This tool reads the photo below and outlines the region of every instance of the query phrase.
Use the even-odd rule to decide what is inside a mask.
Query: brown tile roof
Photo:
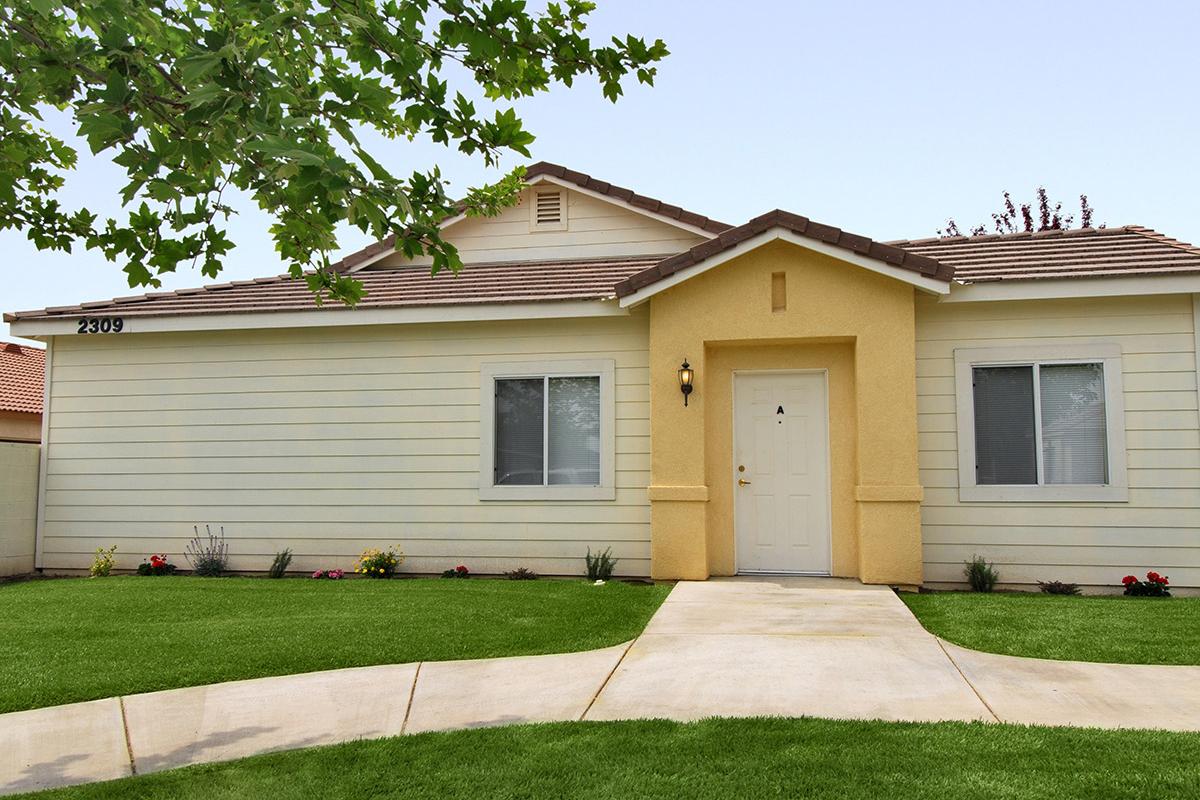
[[[355,275],[367,291],[358,308],[389,308],[539,301],[598,300],[614,298],[614,286],[625,278],[661,261],[661,255],[599,259],[473,264],[458,273],[442,272],[432,276],[427,266],[361,271]],[[126,317],[303,310],[346,311],[345,305],[333,303],[317,306],[304,281],[281,276],[205,286],[46,309],[5,314],[6,321],[53,318],[69,318],[87,315],[119,315]]]
[[[45,363],[44,350],[10,342],[0,342],[0,411],[14,411],[38,414],[42,412]]]
[[[732,228],[732,226],[663,202],[656,199],[637,194],[631,190],[598,180],[586,174],[549,162],[541,161],[527,167],[525,177],[527,181],[540,176],[550,176],[589,190],[617,199],[638,208],[670,218],[714,234],[722,233]]]
[[[771,229],[781,227],[795,234],[806,237],[936,279],[948,281],[952,278],[952,269],[931,258],[893,246],[876,242],[866,237],[846,232],[841,229],[812,221],[805,217],[780,210],[774,210],[751,220],[745,224],[725,231],[715,238],[669,258],[624,280],[616,286],[617,296],[623,297],[718,254]]]
[[[934,259],[953,268],[955,281],[966,283],[1057,278],[1088,278],[1200,273],[1200,248],[1174,240],[1145,227],[1132,225],[1116,228],[1075,230],[897,241],[889,243],[911,253]]]

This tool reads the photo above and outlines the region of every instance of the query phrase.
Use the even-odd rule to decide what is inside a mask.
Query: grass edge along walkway
[[[935,592],[918,594],[901,593],[902,600],[927,630],[943,639],[966,648],[1005,655],[1045,659],[1128,664],[1200,665],[1200,597],[1138,598],[1119,596],[1068,596],[1033,593],[995,593]]]
[[[900,723],[777,719],[713,719],[687,724],[662,721],[558,723],[423,734],[257,756],[238,761],[189,767],[155,774],[28,795],[43,800],[113,800],[117,798],[207,800],[259,797],[287,800],[312,797],[317,789],[323,798],[551,798],[802,797],[818,800],[854,800],[880,797],[1039,800],[1049,797],[1159,798],[1188,796],[1194,789],[1200,754],[1200,735],[1157,731],[1044,728],[981,723]]]
[[[263,677],[362,666],[584,651],[615,645],[637,637],[669,592],[670,584],[638,585],[614,581],[598,587],[582,580],[414,579],[369,580],[155,577],[37,580],[0,586],[0,713],[130,694]]]

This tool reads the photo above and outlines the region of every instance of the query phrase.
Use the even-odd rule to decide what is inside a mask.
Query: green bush
[[[1077,583],[1071,583],[1054,580],[1046,582],[1038,581],[1038,585],[1041,592],[1049,594],[1062,595],[1078,595],[1082,593]]]
[[[964,573],[972,590],[978,592],[992,592],[999,578],[999,574],[993,565],[987,562],[982,556],[976,555],[969,561],[965,563]]]
[[[213,534],[210,526],[206,524],[206,536],[202,539],[197,526],[194,526],[195,535],[185,549],[185,557],[192,569],[193,574],[203,577],[218,577],[228,570],[228,547],[224,538],[223,526],[220,527],[218,536]]]
[[[162,576],[175,574],[177,567],[168,561],[165,554],[151,554],[149,558],[138,566],[137,570],[137,574],[141,576]]]
[[[383,578],[392,577],[397,567],[404,562],[404,553],[397,548],[389,547],[385,552],[375,548],[370,548],[364,551],[360,556],[355,569],[356,573],[373,578]]]
[[[268,571],[268,577],[274,579],[283,578],[292,560],[292,552],[290,548],[286,548],[276,554]]]
[[[110,575],[111,571],[115,565],[115,559],[114,554],[118,546],[114,545],[106,549],[104,548],[97,548],[94,559],[89,571],[91,577],[106,577]]]
[[[1137,579],[1134,575],[1128,575],[1122,580],[1125,595],[1137,597],[1171,597],[1168,577],[1153,571],[1148,572],[1145,581]]]
[[[606,581],[610,579],[618,560],[611,557],[611,546],[593,557],[589,546],[585,559],[587,579],[594,581],[601,580]]]

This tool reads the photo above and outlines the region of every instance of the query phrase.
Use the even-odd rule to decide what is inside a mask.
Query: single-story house
[[[902,586],[959,584],[964,561],[977,553],[997,564],[1004,584],[1056,579],[1100,587],[1149,568],[1167,573],[1175,586],[1200,587],[1199,249],[1138,226],[883,243],[779,210],[734,227],[550,163],[530,166],[521,203],[495,218],[453,218],[444,227],[468,266],[459,274],[430,274],[427,261],[407,261],[385,240],[339,262],[369,292],[359,307],[317,306],[302,282],[276,277],[11,314],[12,332],[47,342],[48,398],[36,564],[47,571],[83,570],[99,545],[117,544],[125,568],[150,551],[180,554],[196,523],[223,525],[235,569],[265,569],[275,551],[291,546],[298,570],[350,565],[364,547],[399,544],[409,557],[404,569],[432,573],[462,562],[484,574],[524,566],[546,574],[579,574],[585,550],[612,547],[620,574],[693,579],[738,573],[828,574]]]

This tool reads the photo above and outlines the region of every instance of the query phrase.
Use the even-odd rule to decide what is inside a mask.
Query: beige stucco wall
[[[834,573],[874,582],[914,585],[921,582],[915,379],[913,287],[902,282],[790,244],[776,241],[659,293],[650,300],[650,388],[651,392],[653,573],[662,578],[701,578],[730,572],[733,547],[732,505],[727,470],[731,424],[730,373],[736,369],[824,368],[830,370],[834,511]],[[696,388],[687,407],[683,406],[675,371],[686,356],[696,369]],[[788,295],[785,311],[772,311],[772,273],[785,272]]]
[[[0,411],[0,441],[21,442],[41,442],[41,415],[32,413],[12,411]]]
[[[1167,574],[1175,586],[1200,587],[1200,417],[1197,412],[1196,322],[1189,294],[1009,302],[943,303],[918,296],[916,325],[921,479],[926,491],[922,509],[925,579],[934,586],[961,584],[963,562],[977,553],[997,564],[1003,583],[1029,586],[1038,580],[1064,580],[1092,586],[1116,586],[1123,575],[1154,570]],[[1121,346],[1129,491],[1128,502],[1051,503],[1017,502],[960,502],[953,350],[974,347],[1040,346],[1080,342],[1113,343]]]
[[[31,572],[34,566],[40,445],[27,443],[0,442],[0,576],[18,575]]]
[[[43,566],[50,570],[87,568],[97,547],[118,544],[118,567],[131,569],[150,552],[167,551],[179,564],[194,523],[224,524],[234,569],[266,569],[274,552],[289,546],[295,551],[294,570],[349,566],[364,548],[399,544],[410,557],[404,569],[432,573],[463,563],[476,572],[489,573],[524,566],[544,574],[582,574],[584,552],[611,546],[621,575],[649,573],[649,465],[648,312],[642,308],[627,316],[587,318],[55,338],[52,359]],[[615,499],[580,501],[483,501],[479,498],[481,365],[488,362],[544,362],[611,358],[615,363]]]

